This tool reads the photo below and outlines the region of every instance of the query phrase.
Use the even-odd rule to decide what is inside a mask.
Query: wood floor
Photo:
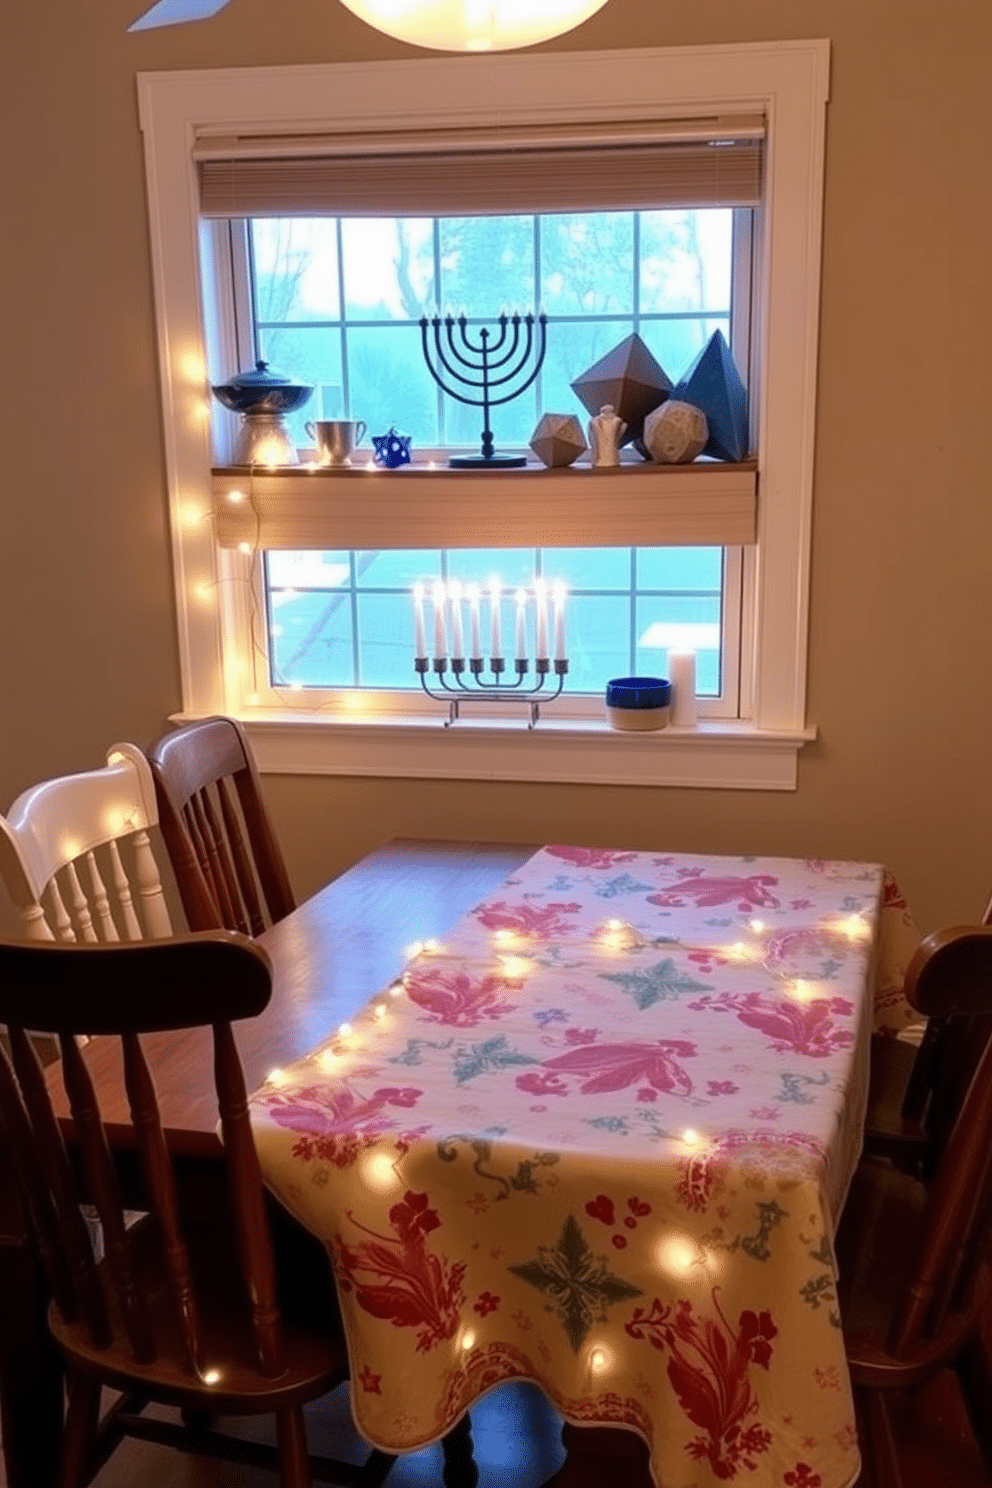
[[[505,1385],[478,1402],[472,1410],[472,1426],[480,1488],[539,1488],[553,1475],[564,1457],[560,1439],[560,1419],[535,1386]],[[983,1467],[968,1429],[952,1376],[938,1378],[923,1392],[899,1429],[907,1488],[992,1488],[992,1475]],[[275,1488],[276,1476],[251,1469],[186,1457],[154,1444],[126,1441],[94,1481],[94,1488]],[[307,1409],[309,1443],[313,1451],[360,1461],[364,1448],[350,1427],[346,1386]],[[432,1448],[398,1459],[385,1488],[441,1488],[441,1448]],[[757,1473],[747,1477],[749,1488],[768,1488]],[[268,1424],[259,1422],[256,1429],[264,1435]],[[7,1488],[1,1467],[0,1482]]]

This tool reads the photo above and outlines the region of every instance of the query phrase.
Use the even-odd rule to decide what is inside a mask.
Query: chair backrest
[[[992,1040],[976,1038],[968,1083],[949,1136],[941,1152],[936,1176],[929,1190],[916,1258],[891,1328],[888,1347],[895,1357],[905,1357],[921,1337],[938,1337],[951,1315],[969,1315],[979,1304],[978,1285],[985,1252],[985,1236],[992,1219]],[[992,928],[953,927],[929,938],[910,966],[906,989],[915,1006],[932,1016],[938,1010],[951,1019],[988,1021],[988,1010],[992,1003]]]
[[[235,720],[215,717],[180,727],[157,742],[147,753],[157,792],[160,826],[191,930],[224,928],[254,935],[295,909],[295,901],[279,845],[266,814],[258,772],[247,741]]]
[[[263,1011],[271,992],[271,966],[263,950],[243,936],[216,932],[132,945],[74,945],[0,942],[0,1021],[7,1023],[11,1058],[0,1048],[0,1122],[26,1202],[53,1295],[64,1321],[80,1325],[92,1346],[109,1350],[107,1362],[175,1360],[177,1329],[183,1344],[180,1366],[208,1385],[189,1249],[180,1224],[175,1178],[160,1121],[154,1085],[140,1042],[140,1034],[213,1024],[216,1084],[234,1229],[260,1373],[271,1378],[282,1369],[280,1323],[264,1193],[247,1112],[245,1083],[230,1024]],[[154,1219],[127,1230],[117,1178],[78,1035],[119,1035],[144,1188],[143,1203]],[[40,1063],[25,1029],[25,1024],[57,1036],[62,1052],[62,1075],[72,1111],[88,1193],[79,1192]],[[84,1197],[95,1203],[104,1233],[105,1259],[98,1272],[79,1206]],[[142,1283],[152,1275],[172,1304],[163,1310]]]
[[[903,1114],[923,1122],[935,1154],[943,1151],[985,1048],[992,1037],[992,926],[950,926],[924,939],[908,966],[904,985],[908,1001],[929,1020],[914,1064],[903,1103]]]
[[[173,931],[148,833],[157,821],[155,790],[148,764],[136,746],[122,742],[109,749],[105,768],[45,781],[22,793],[0,824],[0,871],[30,939],[72,941],[116,941],[169,936]]]

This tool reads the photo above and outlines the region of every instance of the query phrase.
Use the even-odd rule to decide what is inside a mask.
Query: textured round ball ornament
[[[588,447],[581,425],[575,415],[547,413],[542,416],[534,430],[529,446],[546,467],[564,467],[573,463]]]
[[[693,461],[703,450],[709,438],[708,423],[704,413],[693,405],[680,401],[669,400],[646,416],[644,424],[643,443],[653,459],[659,463],[685,463]]]

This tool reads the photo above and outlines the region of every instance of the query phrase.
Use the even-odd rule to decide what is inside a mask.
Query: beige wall
[[[455,836],[867,858],[890,864],[925,927],[978,914],[992,880],[989,667],[992,505],[986,444],[992,424],[992,207],[990,203],[992,7],[976,0],[775,0],[613,0],[559,50],[829,36],[833,43],[832,101],[829,107],[818,436],[814,516],[809,713],[821,739],[802,754],[798,792],[780,794],[273,777],[267,785],[295,884],[304,895],[377,842],[395,834]],[[333,0],[236,0],[213,22],[130,37],[124,32],[143,0],[35,0],[7,7],[0,50],[0,256],[2,651],[0,808],[35,779],[96,763],[115,737],[150,742],[179,703],[143,175],[133,79],[137,70],[413,56],[367,29]]]

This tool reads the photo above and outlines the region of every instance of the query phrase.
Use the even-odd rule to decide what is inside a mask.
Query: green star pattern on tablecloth
[[[572,1349],[576,1353],[593,1323],[605,1320],[605,1307],[618,1301],[642,1295],[641,1289],[609,1272],[605,1258],[593,1255],[574,1216],[568,1215],[555,1247],[539,1246],[539,1259],[509,1266],[509,1271],[543,1292],[562,1324]]]
[[[633,999],[639,1010],[644,1011],[659,1001],[676,1000],[684,995],[712,990],[710,986],[696,980],[687,974],[678,972],[674,959],[670,957],[657,963],[653,968],[626,973],[601,973],[601,977],[623,988]]]

